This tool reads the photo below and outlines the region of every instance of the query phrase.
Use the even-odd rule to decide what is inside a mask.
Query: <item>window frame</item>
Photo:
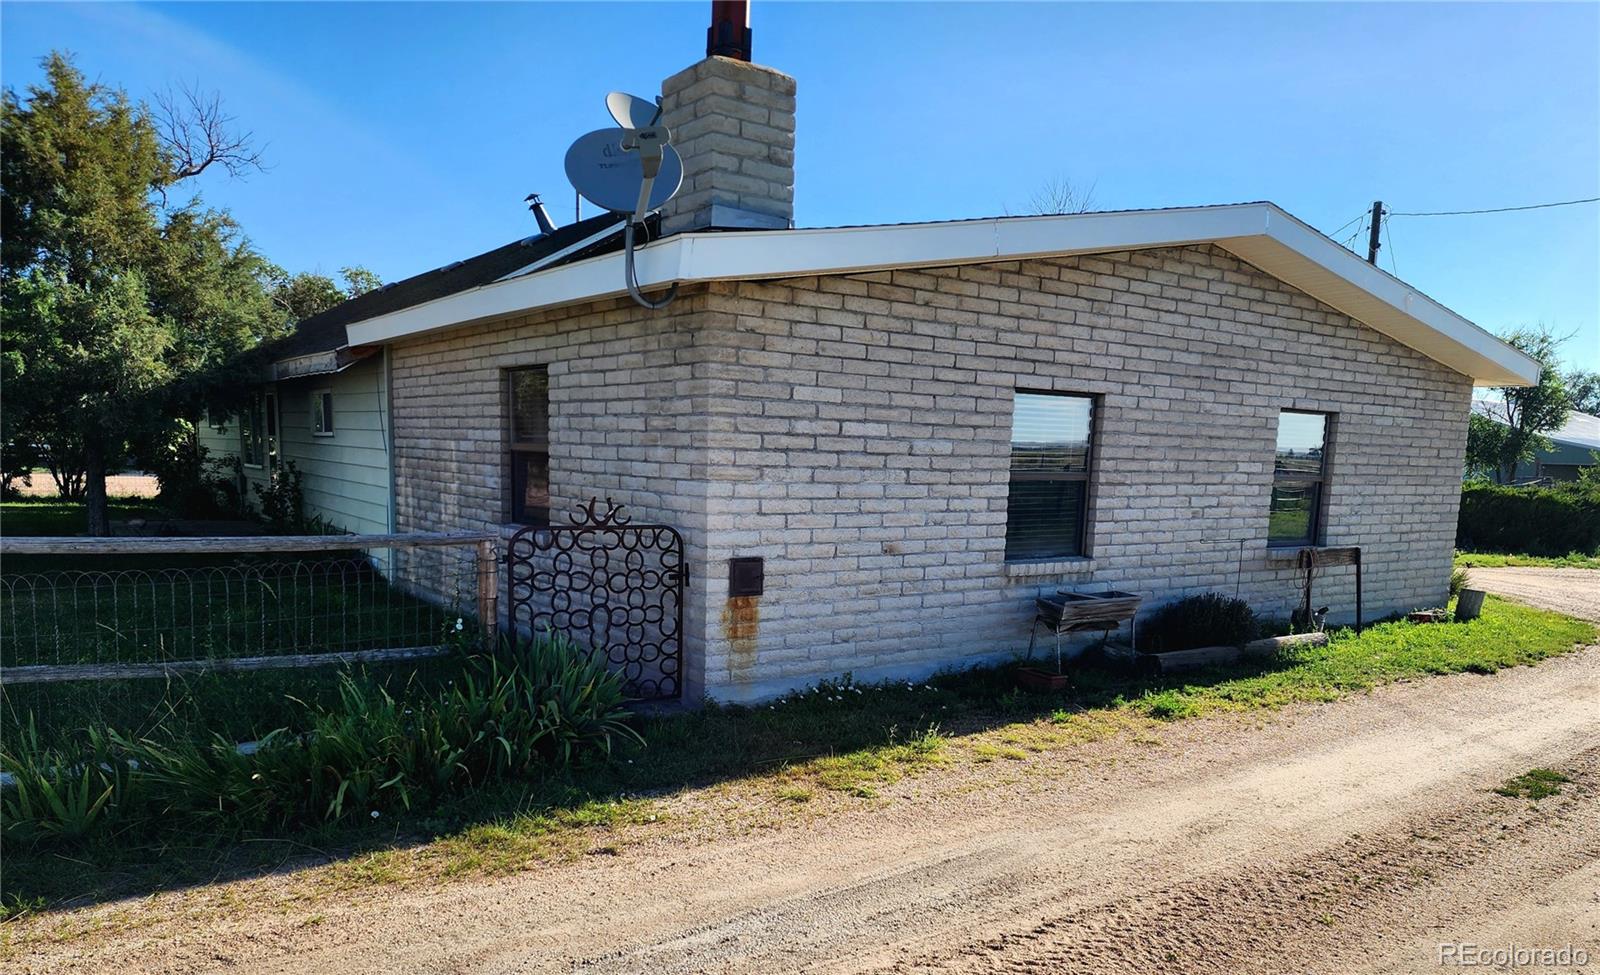
[[[252,394],[240,417],[240,462],[245,467],[253,469],[265,469],[268,456],[266,425],[266,396],[259,392]]]
[[[549,370],[547,363],[508,368],[503,371],[504,435],[507,475],[507,495],[506,516],[511,523],[538,526],[550,524],[550,509],[528,508],[525,503],[526,493],[520,473],[524,459],[530,455],[543,457],[546,476],[545,491],[549,494],[550,443],[549,428],[550,413]],[[544,436],[518,440],[516,428],[517,405],[515,387],[516,375],[529,372],[543,373],[545,380],[545,395],[544,408],[546,424]]]
[[[1092,558],[1093,477],[1096,467],[1102,397],[1098,394],[1047,389],[1018,388],[1013,391],[1011,419],[1015,423],[1018,396],[1042,396],[1086,400],[1089,408],[1087,441],[1083,471],[1017,471],[1010,468],[1014,461],[1014,444],[1008,441],[1007,463],[1008,467],[1006,541],[1004,560],[1005,564],[1022,565],[1085,560]],[[1075,482],[1083,485],[1078,504],[1075,552],[1044,555],[1012,555],[1010,539],[1011,531],[1012,485],[1019,482]]]
[[[1272,449],[1272,480],[1269,495],[1267,544],[1270,549],[1296,549],[1322,546],[1325,537],[1326,513],[1330,491],[1330,463],[1337,414],[1326,411],[1285,407],[1278,410]],[[1278,463],[1278,440],[1284,414],[1292,414],[1321,417],[1323,421],[1320,467],[1316,473],[1280,471]],[[1313,484],[1317,487],[1315,500],[1311,507],[1307,534],[1291,539],[1274,539],[1272,533],[1272,500],[1280,484],[1304,485]]]
[[[333,421],[333,391],[330,387],[311,391],[310,413],[311,417],[311,432],[314,437],[329,438],[335,437],[337,428]]]

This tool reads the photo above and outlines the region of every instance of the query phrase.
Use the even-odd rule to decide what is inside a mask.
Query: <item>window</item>
[[[1326,414],[1284,410],[1279,415],[1269,522],[1268,543],[1274,546],[1314,545],[1321,536],[1321,518],[1326,482],[1326,449],[1329,419]]]
[[[514,522],[526,524],[548,524],[550,501],[549,484],[549,385],[547,367],[539,366],[508,371],[508,406],[509,426],[507,439],[511,480],[510,516]]]
[[[1005,557],[1009,562],[1077,557],[1085,553],[1088,490],[1094,398],[1090,396],[1019,392],[1015,396],[1012,431]]]
[[[241,445],[241,460],[244,465],[259,468],[265,465],[267,451],[266,412],[263,396],[255,395],[250,399],[241,416],[240,423]]]
[[[334,435],[333,395],[331,390],[321,390],[312,392],[311,399],[312,431],[315,436],[330,437]]]

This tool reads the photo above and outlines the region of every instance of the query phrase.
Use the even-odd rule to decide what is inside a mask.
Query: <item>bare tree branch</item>
[[[252,145],[253,137],[249,131],[239,132],[234,129],[235,119],[224,112],[219,94],[200,92],[196,87],[186,85],[175,91],[171,89],[156,95],[154,117],[158,135],[172,162],[171,183],[197,176],[213,166],[219,166],[235,177],[264,169],[261,152]]]
[[[1057,176],[1051,178],[1029,198],[1028,213],[1036,215],[1055,215],[1087,212],[1094,204],[1093,194],[1095,187],[1092,183],[1085,189],[1080,189],[1065,177]]]

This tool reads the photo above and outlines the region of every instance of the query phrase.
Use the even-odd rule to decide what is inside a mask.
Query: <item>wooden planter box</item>
[[[1042,597],[1036,600],[1040,623],[1056,632],[1069,632],[1092,629],[1111,629],[1134,617],[1142,599],[1140,595],[1117,591],[1101,593],[1079,593],[1067,590],[1058,590],[1056,597]]]
[[[1240,647],[1228,646],[1215,646],[1155,654],[1143,653],[1138,655],[1138,666],[1147,673],[1167,673],[1235,663],[1242,658],[1267,659],[1281,649],[1298,645],[1322,646],[1328,643],[1327,633],[1316,632],[1254,640]]]
[[[1070,686],[1070,679],[1066,674],[1056,673],[1044,669],[1028,666],[1022,666],[1017,669],[1017,681],[1020,686],[1027,690],[1050,692],[1058,692]]]

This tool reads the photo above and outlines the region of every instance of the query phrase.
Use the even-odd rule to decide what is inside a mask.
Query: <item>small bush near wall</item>
[[[1213,646],[1236,646],[1250,641],[1258,635],[1259,625],[1254,613],[1244,601],[1216,593],[1206,593],[1181,599],[1161,607],[1148,619],[1138,624],[1140,648],[1150,652],[1167,652]]]
[[[1457,548],[1464,550],[1517,553],[1544,556],[1562,556],[1575,552],[1589,554],[1600,552],[1600,485],[1578,483],[1562,484],[1552,487],[1515,487],[1473,482],[1464,486],[1457,533]]]

